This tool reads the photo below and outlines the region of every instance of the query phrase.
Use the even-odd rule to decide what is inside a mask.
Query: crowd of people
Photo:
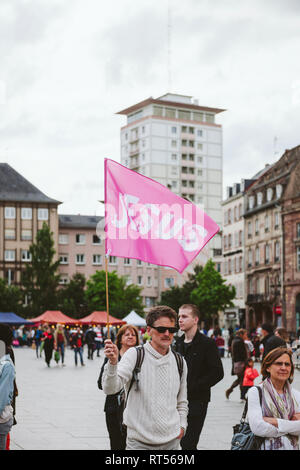
[[[168,306],[152,307],[146,317],[146,329],[140,329],[128,324],[116,330],[90,326],[84,332],[81,328],[67,329],[60,325],[53,329],[49,324],[28,330],[30,334],[0,324],[0,450],[9,447],[9,432],[15,421],[15,399],[17,391],[12,344],[19,337],[31,337],[28,346],[33,346],[39,359],[43,353],[48,368],[53,358],[64,367],[66,348],[71,348],[74,352],[75,367],[80,363],[84,367],[83,346],[86,345],[88,360],[93,360],[94,354],[100,355],[100,351],[103,347],[105,358],[99,371],[98,386],[106,395],[104,409],[111,450],[196,450],[203,427],[211,397],[211,388],[224,378],[223,360],[226,353],[232,360],[232,374],[236,379],[225,392],[228,401],[235,387],[239,387],[241,402],[247,401],[249,424],[254,434],[261,437],[261,449],[299,449],[300,421],[300,392],[291,387],[294,374],[293,346],[285,329],[278,327],[274,332],[271,325],[265,323],[250,332],[242,328],[231,329],[211,328],[207,331],[199,329],[201,317],[199,310],[193,303],[180,306],[178,313]],[[260,375],[259,391],[253,384]],[[260,363],[260,371],[257,370],[256,362]]]

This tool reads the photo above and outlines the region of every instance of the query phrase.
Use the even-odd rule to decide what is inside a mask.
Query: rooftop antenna
[[[170,0],[168,0],[168,19],[167,38],[167,58],[168,78],[168,91],[171,92],[172,85],[171,66],[171,43],[172,23],[172,22]]]

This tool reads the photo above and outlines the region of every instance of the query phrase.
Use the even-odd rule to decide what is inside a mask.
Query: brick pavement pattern
[[[105,421],[104,409],[105,394],[97,388],[97,380],[104,357],[102,351],[100,359],[94,356],[94,360],[87,360],[87,349],[84,350],[85,368],[80,365],[75,367],[73,350],[66,349],[65,367],[58,366],[52,359],[50,368],[47,367],[43,357],[37,360],[35,350],[25,347],[15,349],[17,382],[19,393],[17,398],[16,411],[17,425],[13,426],[11,434],[11,450],[109,450],[109,441]],[[231,384],[234,378],[230,375],[231,369],[231,358],[222,358],[225,374],[224,379],[212,388],[212,398],[208,408],[207,416],[198,446],[198,450],[229,450],[232,436],[232,428],[240,419],[244,405],[240,403],[238,387],[234,390],[228,401],[225,397],[225,391]],[[300,372],[296,370],[293,385],[300,391]],[[260,364],[255,363],[255,366],[260,373]],[[254,383],[258,384],[261,380],[259,376]]]

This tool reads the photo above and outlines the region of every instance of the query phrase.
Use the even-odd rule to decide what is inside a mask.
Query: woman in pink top
[[[254,368],[253,369],[254,361],[251,359],[249,359],[246,364],[246,368],[244,373],[244,377],[242,385],[241,399],[244,400],[246,399],[246,395],[249,389],[254,386],[254,381],[259,375],[258,371]]]

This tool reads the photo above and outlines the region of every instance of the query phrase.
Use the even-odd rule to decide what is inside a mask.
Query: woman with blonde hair
[[[125,393],[123,388],[117,394],[111,395],[107,395],[104,408],[106,419],[106,423],[110,441],[111,450],[125,450],[126,446],[126,428],[123,424],[123,415],[125,400]],[[121,327],[117,333],[116,344],[119,350],[119,361],[124,353],[130,348],[139,345],[139,333],[137,328],[133,325],[128,324]],[[102,390],[102,377],[105,365],[109,359],[105,358],[100,373],[98,381],[98,388]]]
[[[291,387],[294,373],[294,366],[292,360],[292,353],[288,348],[280,347],[269,352],[263,361],[261,371],[263,381],[259,386],[261,390],[261,400],[259,391],[256,387],[252,387],[248,392],[248,416],[250,428],[255,435],[265,438],[260,450],[299,450],[300,420],[300,392]]]

